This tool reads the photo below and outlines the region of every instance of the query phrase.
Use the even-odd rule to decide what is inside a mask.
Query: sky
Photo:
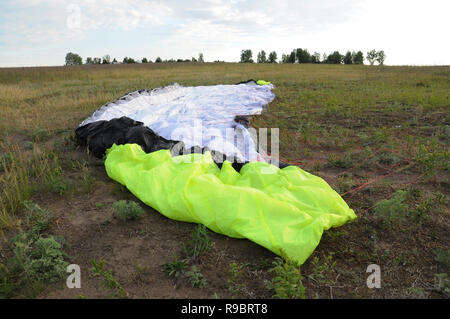
[[[408,0],[232,0],[208,0],[192,1],[174,0],[160,1],[154,0],[0,0],[0,67],[63,65],[66,53],[74,52],[83,57],[101,57],[107,54],[120,61],[126,56],[139,60],[145,57],[154,61],[158,56],[164,59],[189,59],[203,53],[206,61],[222,60],[229,62],[239,62],[241,49],[252,49],[254,60],[260,50],[277,52],[279,59],[283,53],[289,53],[296,48],[306,48],[310,52],[329,53],[338,50],[343,54],[347,51],[385,50],[386,56],[385,65],[450,65],[450,42],[447,37],[450,30],[450,0],[430,0],[424,1]]]

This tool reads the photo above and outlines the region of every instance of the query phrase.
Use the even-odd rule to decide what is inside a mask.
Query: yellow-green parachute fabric
[[[138,144],[126,144],[114,145],[108,150],[105,165],[108,176],[125,186],[143,202],[167,217],[179,221],[200,223],[215,232],[236,238],[246,238],[280,255],[284,254],[301,264],[310,256],[318,244],[324,230],[341,225],[357,217],[340,196],[322,179],[293,166],[280,169],[267,163],[251,162],[243,166],[239,174],[229,163],[225,161],[221,169],[214,163],[210,153],[202,154],[192,154],[172,157],[169,150],[162,150],[146,154]]]

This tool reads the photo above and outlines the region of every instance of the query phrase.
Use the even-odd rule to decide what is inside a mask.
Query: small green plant
[[[430,140],[432,141],[427,141],[427,143],[421,144],[418,147],[414,155],[413,159],[418,169],[428,175],[434,175],[436,171],[440,169],[445,170],[450,170],[449,158],[450,158],[450,152],[444,147],[435,139]]]
[[[191,283],[192,287],[198,287],[202,288],[206,287],[207,283],[207,281],[196,266],[195,265],[190,268],[190,271],[186,272],[186,277],[188,278],[190,283]]]
[[[13,162],[14,159],[12,153],[7,153],[5,154],[0,156],[0,172],[7,171],[10,167]]]
[[[399,190],[390,199],[382,200],[376,203],[374,210],[374,216],[377,218],[382,220],[385,224],[390,226],[394,223],[399,222],[405,218],[408,213],[408,205],[404,202],[406,198],[407,194],[405,191]]]
[[[188,265],[186,261],[186,260],[179,260],[176,253],[174,253],[174,258],[172,262],[162,265],[162,269],[163,271],[168,277],[172,277],[177,278],[182,274],[184,273]]]
[[[62,244],[52,236],[45,238],[41,237],[35,241],[24,264],[24,268],[29,275],[40,281],[51,283],[55,282],[65,275],[68,263],[63,259],[67,256],[62,249]],[[20,247],[16,245],[17,251],[26,252],[26,245]],[[25,251],[21,249],[25,247]]]
[[[111,221],[108,219],[105,220],[100,224],[105,227],[109,225],[110,225]]]
[[[401,158],[397,155],[391,152],[387,151],[381,151],[377,153],[377,155],[374,160],[376,160],[378,163],[387,165],[391,165],[399,163],[401,160]]]
[[[338,190],[340,194],[342,194],[349,191],[355,187],[355,183],[353,179],[350,176],[346,175],[342,175],[338,177],[336,187],[337,185],[337,190]]]
[[[91,268],[91,272],[94,277],[103,277],[102,285],[107,288],[113,291],[112,296],[116,296],[123,297],[127,296],[128,294],[117,280],[112,275],[111,271],[105,269],[105,260],[103,259],[98,263],[93,259],[91,259],[91,263],[93,267]]]
[[[274,297],[282,299],[306,299],[305,290],[302,282],[303,278],[300,271],[300,265],[297,263],[289,259],[288,258],[284,259],[277,257],[273,263],[273,267],[268,271],[274,273],[274,276],[271,281],[266,281],[266,287],[269,289],[274,291],[275,293]]]
[[[446,294],[450,294],[450,281],[448,277],[447,273],[441,273],[439,274],[435,274],[435,281],[434,290],[438,292],[441,292]]]
[[[91,176],[88,167],[84,165],[82,168],[82,188],[86,193],[90,193],[96,184],[96,179]]]
[[[144,211],[140,206],[139,204],[133,201],[128,202],[124,200],[120,200],[122,201],[115,202],[113,205],[114,210],[119,219],[124,220],[136,220],[141,218],[144,213]]]
[[[57,159],[55,159],[56,165],[50,170],[46,180],[47,180],[47,184],[50,191],[54,193],[58,194],[61,196],[63,196],[67,194],[69,190],[74,188],[72,184],[64,179],[63,172],[63,171],[59,163],[57,163]]]
[[[426,293],[424,288],[418,287],[412,287],[408,289],[408,292],[415,298],[422,299],[426,297]]]
[[[48,138],[49,134],[49,130],[45,129],[39,129],[32,133],[31,137],[34,142],[40,142],[44,141]]]
[[[450,250],[435,249],[433,252],[435,256],[435,260],[439,263],[443,265],[448,268],[450,268]]]
[[[413,217],[417,218],[420,222],[422,219],[429,219],[430,215],[429,216],[430,213],[433,209],[434,203],[432,199],[423,199],[416,204],[415,208],[411,211],[412,217]]]
[[[195,259],[207,252],[211,249],[213,243],[210,237],[209,237],[207,229],[204,225],[198,224],[199,225],[195,228],[187,245],[183,244],[183,251],[185,256],[189,258],[191,257]]]
[[[346,152],[342,157],[332,153],[328,156],[328,162],[326,165],[327,167],[346,168],[350,168],[354,166],[353,160],[350,153]]]
[[[31,141],[25,141],[23,147],[24,145],[24,149],[27,150],[32,150],[34,147],[34,143]]]
[[[374,132],[373,139],[376,143],[386,143],[388,140],[390,134],[389,133],[386,127],[381,127],[383,128],[374,128]]]
[[[234,263],[230,263],[228,272],[230,277],[227,281],[227,285],[230,292],[234,295],[238,294],[245,286],[242,282],[241,278],[242,274],[242,270],[243,266],[233,262]]]
[[[256,262],[249,264],[250,269],[253,270],[265,270],[271,268],[272,264],[272,260],[271,260],[267,258],[263,258]]]
[[[43,209],[38,205],[30,201],[24,201],[23,204],[25,208],[25,215],[26,213],[25,220],[28,227],[31,227],[30,233],[31,237],[35,239],[39,237],[40,233],[48,228],[53,221],[53,217],[51,213],[47,210]]]
[[[142,265],[138,262],[137,262],[135,266],[136,271],[135,278],[136,281],[144,282],[144,276],[149,273],[149,269],[148,266]]]
[[[11,240],[12,246],[12,256],[8,258],[5,265],[0,264],[0,296],[8,298],[25,294],[24,296],[33,297],[45,288],[46,284],[53,283],[62,278],[66,273],[66,268],[68,264],[65,260],[67,256],[59,239],[52,236],[46,238],[40,237],[32,236],[25,232],[21,232]]]
[[[346,236],[348,233],[345,231],[331,230],[331,229],[329,230],[324,232],[323,235],[326,238],[330,238],[328,239],[334,240],[341,237]]]
[[[331,253],[324,257],[324,261],[321,264],[319,257],[315,256],[312,261],[313,269],[313,274],[308,276],[311,279],[322,285],[327,285],[334,284],[335,280],[336,280],[336,276],[334,276],[335,272],[336,261],[333,261],[333,254]]]

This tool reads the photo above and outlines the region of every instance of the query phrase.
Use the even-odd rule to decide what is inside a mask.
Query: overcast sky
[[[449,17],[450,0],[429,0],[425,1],[407,0],[243,0],[160,1],[134,0],[0,0],[0,66],[24,66],[63,65],[66,52],[75,52],[84,57],[101,57],[106,54],[121,61],[125,55],[141,60],[144,56],[154,61],[159,55],[162,59],[177,58],[189,59],[203,51],[206,61],[222,60],[238,62],[241,49],[251,49],[255,59],[258,50],[276,51],[279,57],[295,48],[306,48],[311,52],[330,53],[336,50],[341,52],[362,50],[364,54],[371,49],[384,50],[387,56],[385,64],[394,65],[450,65]]]

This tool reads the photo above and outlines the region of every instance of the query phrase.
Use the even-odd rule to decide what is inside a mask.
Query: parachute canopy
[[[137,197],[145,203],[169,218],[181,221],[201,223],[213,231],[235,238],[246,238],[280,255],[284,254],[302,264],[306,260],[318,244],[324,230],[341,225],[357,217],[341,197],[321,178],[310,174],[295,166],[275,166],[265,162],[259,155],[255,144],[246,127],[235,117],[261,113],[264,106],[274,99],[272,84],[264,81],[252,81],[235,85],[184,87],[176,84],[160,89],[133,92],[114,102],[105,105],[80,124],[76,131],[77,137],[99,156],[106,152],[105,166],[108,176],[125,186]],[[236,131],[232,139],[226,134],[229,129]],[[176,133],[179,128],[186,131],[182,134]],[[233,161],[222,160],[231,156]],[[191,125],[199,120],[201,125]]]
[[[164,139],[182,141],[187,149],[196,146],[205,147],[245,161],[256,161],[261,160],[255,144],[246,127],[242,124],[235,121],[236,116],[260,114],[264,106],[272,101],[275,96],[272,90],[273,86],[269,83],[262,81],[267,85],[258,85],[253,81],[236,85],[224,85],[189,87],[185,87],[175,84],[152,90],[144,90],[132,92],[117,100],[105,105],[81,123],[79,127],[98,121],[105,121],[125,117],[141,122]]]

